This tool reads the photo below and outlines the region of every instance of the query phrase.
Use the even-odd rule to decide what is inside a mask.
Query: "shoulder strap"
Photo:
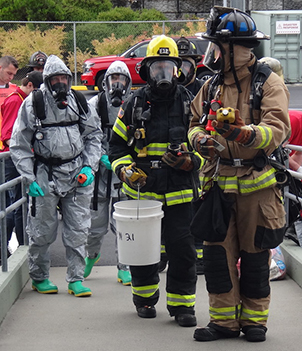
[[[87,101],[84,95],[79,91],[72,89],[71,89],[75,97],[80,114],[84,114],[88,113],[88,106]]]
[[[45,106],[44,102],[43,95],[42,91],[39,89],[35,90],[33,90],[32,95],[33,107],[36,118],[37,118],[40,120],[45,120],[46,118],[45,110]]]
[[[96,109],[99,116],[101,120],[102,130],[108,124],[109,124],[108,112],[106,96],[104,91],[103,91],[99,93],[98,98]]]
[[[257,61],[254,67],[254,70],[251,83],[250,105],[250,114],[252,122],[254,122],[253,119],[253,110],[260,110],[261,102],[263,91],[263,86],[265,82],[270,75],[272,71],[270,67]]]

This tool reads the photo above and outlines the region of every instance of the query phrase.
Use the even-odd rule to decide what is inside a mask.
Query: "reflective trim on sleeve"
[[[117,118],[114,124],[113,128],[113,132],[114,132],[124,140],[127,142],[128,141],[128,137],[127,128],[125,124],[123,123],[121,119]]]
[[[133,159],[131,155],[128,154],[128,155],[122,157],[117,159],[114,162],[113,160],[111,167],[112,165],[112,169],[115,173],[116,168],[120,165],[129,165],[133,163]]]
[[[254,148],[258,149],[262,149],[268,146],[272,139],[272,132],[271,128],[263,126],[257,125],[259,126],[257,126],[253,128],[258,128],[261,134],[262,140],[262,142],[256,147]]]

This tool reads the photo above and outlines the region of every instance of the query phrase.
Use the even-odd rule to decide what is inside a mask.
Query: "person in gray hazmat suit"
[[[114,204],[118,201],[127,200],[127,198],[120,190],[121,182],[112,170],[110,162],[108,158],[109,144],[113,125],[118,115],[119,109],[123,102],[130,95],[132,83],[131,76],[127,66],[123,61],[114,61],[109,67],[106,72],[102,83],[102,87],[99,87],[100,93],[89,100],[90,104],[95,107],[100,117],[103,131],[102,147],[106,150],[102,156],[100,162],[99,170],[96,176],[95,182],[96,186],[91,206],[91,220],[92,222],[88,237],[86,249],[87,253],[84,277],[89,277],[94,264],[98,262],[100,258],[100,251],[103,240],[108,231],[109,216],[110,218],[110,227],[113,233],[116,234],[115,220],[111,217],[114,210]],[[117,280],[121,283],[126,286],[131,284],[131,274],[128,266],[118,262],[117,266],[118,270]],[[117,254],[117,242],[116,244],[116,256]]]
[[[58,288],[49,279],[49,270],[50,266],[49,247],[57,238],[58,220],[57,206],[60,200],[63,224],[62,235],[63,243],[66,249],[68,293],[78,296],[91,296],[91,290],[82,285],[85,266],[85,246],[90,225],[90,203],[93,189],[94,175],[98,168],[99,161],[102,155],[101,143],[102,133],[98,116],[94,108],[90,107],[83,96],[81,106],[77,94],[71,90],[71,73],[63,61],[54,55],[48,57],[43,73],[43,83],[40,90],[35,93],[31,93],[21,106],[13,130],[10,147],[12,159],[18,171],[25,180],[30,198],[27,227],[26,231],[29,237],[29,249],[28,253],[29,273],[32,280],[32,288],[40,293],[58,293]]]

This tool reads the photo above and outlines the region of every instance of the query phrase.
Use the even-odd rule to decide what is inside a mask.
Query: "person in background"
[[[18,68],[18,62],[14,57],[10,56],[4,56],[0,58],[0,151],[3,151],[4,146],[1,140],[2,119],[1,110],[1,106],[6,97],[17,89],[17,85],[10,83],[13,78],[17,72]],[[8,191],[6,191],[6,202],[7,206],[11,204],[10,196]],[[10,227],[14,228],[14,224],[12,218],[7,218],[7,223]],[[8,249],[7,254],[8,258],[11,255]],[[0,263],[1,261],[1,252],[0,254]],[[2,236],[2,233],[0,233],[0,236]],[[1,247],[1,240],[0,245]]]
[[[27,66],[28,66],[30,71],[36,71],[43,72],[46,61],[48,57],[45,53],[41,51],[38,51],[34,53],[30,56],[29,63]]]
[[[143,80],[148,84],[134,92],[121,108],[113,128],[113,133],[109,145],[109,159],[112,165],[112,169],[123,182],[123,190],[130,198],[142,201],[150,199],[162,202],[164,215],[162,222],[162,233],[165,244],[169,263],[167,273],[166,289],[167,297],[167,309],[178,325],[184,327],[191,327],[196,325],[195,309],[196,273],[196,254],[193,237],[190,231],[190,225],[192,214],[191,202],[194,196],[195,183],[192,178],[196,175],[197,179],[202,160],[197,153],[189,152],[187,148],[187,132],[191,115],[190,109],[191,95],[187,89],[177,83],[181,61],[175,41],[164,34],[151,40],[147,47],[146,56],[142,62],[139,74]],[[159,280],[158,263],[150,265],[130,266],[132,281],[132,294],[137,313],[140,318],[156,318],[156,307],[159,297]]]
[[[99,161],[102,155],[101,141],[102,137],[99,120],[95,109],[88,104],[84,96],[71,90],[72,74],[62,60],[54,55],[50,55],[47,60],[43,73],[43,83],[41,89],[31,94],[21,106],[14,126],[10,144],[11,156],[17,170],[24,178],[30,200],[26,231],[29,237],[29,248],[28,253],[29,271],[33,290],[43,294],[57,293],[59,288],[49,280],[50,259],[49,254],[49,247],[56,240],[58,228],[57,204],[61,203],[63,227],[62,232],[63,243],[66,249],[68,293],[79,297],[92,295],[91,290],[83,285],[85,264],[85,246],[90,225],[90,205],[93,188],[94,175],[98,168]]]
[[[25,78],[22,79],[21,84],[17,89],[6,98],[1,106],[2,121],[1,136],[1,140],[4,146],[3,152],[9,151],[10,141],[14,123],[17,117],[20,106],[24,100],[34,89],[38,89],[43,81],[42,73],[34,71],[27,74]],[[22,216],[22,206],[20,206],[15,210],[7,215],[7,240],[9,243],[14,227],[19,246],[24,244],[23,221]],[[20,176],[10,157],[5,162],[5,180],[8,181]],[[16,185],[8,192],[10,196],[8,196],[7,201],[10,201],[6,204],[8,205],[15,202],[22,197],[21,183]]]
[[[6,97],[17,89],[17,85],[10,83],[11,81],[14,77],[17,72],[18,68],[18,63],[16,59],[14,57],[10,56],[4,56],[0,58],[0,107]],[[0,141],[0,150],[3,150],[3,144],[1,140]],[[0,113],[0,132],[1,130],[2,117]]]
[[[110,227],[113,233],[116,234],[115,220],[111,217],[114,209],[113,204],[119,201],[128,199],[121,191],[120,180],[112,171],[110,162],[108,158],[109,146],[109,141],[111,137],[113,125],[117,117],[120,107],[130,94],[131,90],[132,82],[129,70],[125,63],[121,61],[115,61],[107,69],[102,85],[99,89],[100,93],[89,100],[90,104],[95,107],[100,118],[103,134],[102,146],[105,150],[101,158],[98,172],[96,173],[95,190],[91,206],[91,225],[88,236],[86,248],[87,256],[85,259],[86,265],[84,275],[85,279],[90,275],[93,265],[99,261],[100,257],[100,251],[103,240],[108,231],[109,217],[110,219]],[[117,280],[124,285],[131,285],[131,275],[128,266],[118,262],[117,266],[118,270]]]
[[[203,166],[200,176],[201,184],[204,194],[203,208],[199,221],[204,229],[200,229],[200,238],[204,240],[204,261],[206,284],[209,296],[209,306],[210,322],[206,327],[200,327],[195,330],[194,337],[197,341],[209,341],[226,338],[237,338],[243,331],[248,342],[261,342],[266,340],[268,314],[271,295],[269,278],[270,264],[270,249],[275,248],[282,242],[285,230],[285,214],[281,190],[278,186],[274,168],[268,163],[268,158],[285,139],[290,132],[290,121],[288,115],[289,92],[284,83],[269,67],[258,63],[251,49],[260,44],[260,40],[269,40],[268,36],[257,30],[255,22],[247,13],[237,9],[218,6],[214,6],[211,10],[207,25],[207,32],[202,36],[210,41],[203,63],[216,74],[205,83],[193,101],[191,107],[193,114],[188,135],[191,145],[207,160]],[[256,100],[253,90],[260,73],[262,79],[261,100],[258,107],[253,105]],[[236,265],[240,257],[241,274],[239,279]],[[216,210],[214,220],[211,214],[221,204],[221,211]],[[215,103],[216,115],[212,113]],[[207,129],[208,121],[211,128]]]

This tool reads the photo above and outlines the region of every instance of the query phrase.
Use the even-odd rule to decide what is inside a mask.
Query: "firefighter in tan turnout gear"
[[[207,31],[203,36],[210,41],[203,63],[214,71],[214,77],[206,82],[191,104],[193,115],[188,135],[191,145],[207,160],[202,169],[200,178],[205,195],[201,207],[205,211],[200,219],[204,223],[199,235],[204,240],[204,257],[205,275],[209,297],[209,305],[210,323],[204,328],[196,328],[194,338],[199,341],[210,341],[222,338],[234,338],[239,336],[241,331],[245,334],[246,340],[251,342],[264,341],[266,336],[270,297],[269,273],[270,261],[270,250],[282,242],[285,225],[285,214],[280,190],[275,177],[276,170],[271,166],[269,157],[273,152],[286,138],[290,131],[290,122],[288,116],[289,93],[282,80],[265,65],[258,63],[251,49],[259,44],[259,40],[270,39],[266,35],[257,30],[253,19],[247,14],[237,9],[215,6],[211,11],[207,26]],[[217,206],[217,195],[222,199],[221,206],[225,208],[222,219],[217,216],[207,216],[206,210],[213,214],[213,207]],[[241,258],[241,274],[239,280],[236,262]],[[203,230],[208,227],[214,230]]]

